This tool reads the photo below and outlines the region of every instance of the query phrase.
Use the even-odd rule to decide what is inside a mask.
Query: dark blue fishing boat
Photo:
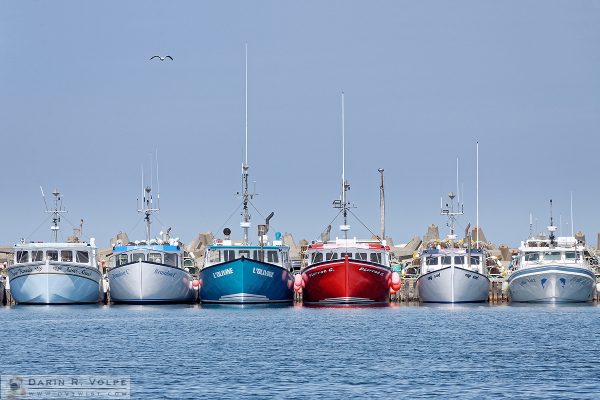
[[[203,266],[199,274],[200,284],[200,302],[205,303],[241,304],[254,303],[293,303],[293,286],[292,265],[289,255],[289,247],[282,242],[280,233],[276,232],[276,239],[272,244],[268,242],[267,233],[269,229],[269,221],[275,213],[270,214],[266,219],[265,224],[258,225],[258,244],[251,244],[248,233],[251,226],[249,206],[255,194],[248,191],[248,145],[247,114],[246,112],[245,149],[245,157],[242,166],[242,193],[243,217],[240,225],[244,233],[242,242],[234,242],[230,239],[231,231],[228,227],[224,229],[225,239],[216,241],[206,249]],[[246,63],[246,89],[247,87],[247,61]]]

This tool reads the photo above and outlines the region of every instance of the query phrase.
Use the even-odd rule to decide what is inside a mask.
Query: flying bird
[[[170,55],[162,56],[162,57],[158,55],[155,55],[150,58],[150,60],[151,60],[155,58],[159,58],[161,62],[162,61],[163,61],[167,58],[171,60],[173,60],[173,59]]]

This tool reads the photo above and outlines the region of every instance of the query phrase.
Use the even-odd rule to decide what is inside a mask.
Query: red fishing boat
[[[302,294],[303,304],[308,305],[388,305],[390,300],[390,294],[400,289],[400,275],[392,271],[390,265],[390,249],[385,240],[384,217],[383,169],[379,169],[381,176],[381,235],[375,240],[358,240],[354,238],[348,238],[349,225],[347,219],[351,206],[347,199],[347,191],[351,188],[345,178],[344,136],[344,98],[342,93],[342,182],[340,199],[334,201],[333,205],[343,217],[343,225],[339,226],[344,238],[331,241],[327,238],[309,245],[306,252],[301,273],[295,277],[294,287],[297,292]],[[329,226],[325,236],[329,236]]]
[[[385,305],[389,303],[390,288],[392,284],[392,271],[390,267],[390,248],[380,241],[359,241],[355,239],[338,239],[324,243],[316,243],[309,245],[306,254],[307,265],[302,271],[300,285],[303,285],[303,303],[307,305]]]

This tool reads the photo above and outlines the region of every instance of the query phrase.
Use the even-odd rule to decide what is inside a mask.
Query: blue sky
[[[541,230],[549,221],[548,199],[554,199],[556,221],[562,215],[563,231],[568,232],[569,194],[573,190],[575,223],[594,243],[600,214],[597,206],[598,132],[600,125],[600,3],[592,1],[212,1],[1,1],[0,6],[0,73],[2,88],[0,103],[3,173],[0,243],[10,244],[25,236],[32,240],[49,240],[48,224],[29,236],[45,219],[39,185],[49,193],[55,186],[63,192],[69,222],[85,221],[85,233],[104,245],[118,231],[128,231],[133,238],[145,235],[136,208],[142,163],[150,169],[150,154],[159,150],[162,210],[153,226],[155,232],[168,225],[186,242],[201,231],[218,231],[237,207],[244,139],[244,42],[249,47],[249,175],[260,194],[253,202],[264,216],[275,210],[271,231],[291,232],[297,238],[315,239],[336,214],[330,203],[339,196],[341,169],[341,91],[346,93],[346,175],[352,186],[348,197],[359,207],[354,211],[372,231],[378,231],[379,166],[386,170],[387,232],[399,243],[424,234],[429,223],[445,224],[439,213],[439,197],[455,188],[455,162],[459,156],[466,215],[459,220],[459,229],[475,221],[475,142],[480,141],[480,222],[489,240],[517,245],[527,234],[530,211]],[[354,219],[352,234],[363,237],[371,235]],[[236,236],[241,235],[237,213],[228,223]],[[174,56],[174,62],[148,61],[155,54]],[[72,230],[65,219],[63,235]],[[263,217],[253,211],[255,225]]]

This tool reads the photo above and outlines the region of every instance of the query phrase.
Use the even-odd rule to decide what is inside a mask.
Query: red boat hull
[[[350,259],[328,261],[311,265],[302,271],[302,278],[304,282],[303,297],[303,304],[310,305],[389,305],[391,269],[378,264]]]

